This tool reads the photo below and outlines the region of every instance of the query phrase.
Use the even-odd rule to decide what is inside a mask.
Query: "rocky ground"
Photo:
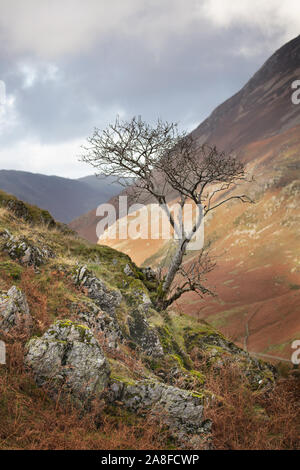
[[[168,448],[205,449],[214,447],[213,420],[208,410],[222,408],[222,399],[210,385],[212,376],[220,377],[233,367],[244,387],[251,397],[269,395],[276,385],[277,372],[273,366],[252,357],[204,321],[170,311],[157,313],[152,304],[159,283],[152,269],[137,267],[128,256],[108,247],[89,244],[44,213],[3,194],[0,210],[0,339],[7,343],[8,356],[6,365],[0,365],[0,379],[7,385],[2,390],[10,390],[12,377],[19,371],[31,381],[30,390],[24,391],[24,385],[18,389],[18,400],[30,399],[36,388],[45,392],[48,400],[60,406],[71,403],[80,413],[81,419],[100,403],[94,417],[95,433],[100,433],[99,416],[104,420],[121,411],[123,420],[150,419],[163,424],[163,430],[158,424],[156,429],[168,434],[164,445]],[[11,442],[11,436],[0,425],[0,447],[32,448],[30,438]],[[3,393],[0,397],[0,412],[6,420],[9,406],[7,396]],[[18,363],[13,354],[16,342],[20,346]]]

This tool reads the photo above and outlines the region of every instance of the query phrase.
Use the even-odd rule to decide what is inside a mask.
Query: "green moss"
[[[275,378],[272,372],[270,371],[272,370],[264,369],[262,372],[263,377],[267,380],[273,382],[271,383],[275,382]]]
[[[216,348],[219,346],[217,345],[209,343],[213,341],[215,344],[219,340],[226,341],[225,337],[220,333],[218,332],[212,327],[206,323],[202,323],[195,328],[188,327],[184,328],[183,334],[186,347],[187,351],[190,352],[196,347],[210,346]]]
[[[23,268],[18,264],[12,261],[2,261],[4,262],[0,262],[0,272],[4,273],[11,278],[15,280],[20,280],[23,272]]]
[[[122,375],[117,375],[113,373],[111,375],[111,381],[114,382],[118,382],[123,384],[127,386],[134,386],[136,385],[136,381],[130,379],[126,377],[120,376]]]
[[[160,359],[155,359],[151,357],[147,356],[144,358],[144,362],[149,369],[155,372],[156,372],[159,370],[163,370],[163,365],[165,361]]]
[[[183,369],[184,368],[184,364],[182,358],[177,354],[172,354],[168,356],[173,360],[174,360],[174,362],[178,364],[179,367]]]
[[[196,370],[190,370],[189,373],[190,374],[195,378],[196,378],[199,384],[199,385],[203,385],[205,383],[206,379],[205,375],[202,373]]]
[[[163,299],[164,295],[163,286],[163,282],[164,281],[160,282],[157,288],[157,293],[156,295],[158,300],[161,299]]]
[[[81,341],[90,344],[92,339],[93,339],[93,336],[89,328],[85,325],[83,325],[79,323],[74,322],[68,319],[64,319],[66,320],[58,320],[53,324],[59,328],[70,328],[74,327],[79,334],[80,338]],[[55,330],[50,330],[49,333],[50,335],[57,336],[57,331]]]
[[[198,392],[192,391],[194,392],[190,392],[191,396],[194,396],[192,397],[197,398],[201,400],[204,400],[205,396],[205,393]]]
[[[172,336],[168,326],[165,325],[157,327],[161,344],[165,353],[172,353],[173,351],[173,346],[172,348],[173,343]]]
[[[187,355],[182,347],[177,342],[172,329],[172,322],[168,325],[164,324],[156,327],[158,332],[161,344],[165,353],[170,355],[171,358],[176,360],[176,362],[180,361],[180,362],[184,368],[190,369],[193,367],[193,363]]]

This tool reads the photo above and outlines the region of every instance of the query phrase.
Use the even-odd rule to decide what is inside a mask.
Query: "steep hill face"
[[[208,324],[191,316],[155,310],[155,300],[159,282],[154,273],[137,267],[127,255],[107,247],[89,244],[53,220],[49,214],[47,223],[45,212],[2,193],[0,201],[0,340],[7,348],[6,362],[0,364],[0,413],[1,449],[149,449],[206,449],[216,446],[223,448],[296,448],[295,430],[296,402],[291,402],[292,394],[288,395],[289,420],[285,419],[276,404],[287,404],[276,384],[277,373],[274,367],[249,355]],[[241,417],[247,424],[247,432],[240,436]],[[239,407],[236,418],[232,413],[237,405],[235,397],[239,397]],[[216,428],[216,420],[223,412],[224,418]],[[294,386],[295,379],[291,379],[290,386]]]
[[[254,176],[255,181],[239,189],[253,197],[257,204],[252,205],[232,203],[225,208],[212,214],[205,224],[205,239],[212,242],[212,251],[217,256],[218,268],[210,275],[209,282],[220,298],[202,301],[193,296],[185,296],[183,310],[207,319],[251,351],[288,359],[291,357],[291,341],[300,337],[300,322],[298,313],[300,308],[300,245],[299,241],[300,225],[299,221],[300,155],[300,106],[292,103],[292,82],[300,78],[300,35],[279,50],[267,61],[242,90],[221,105],[193,132],[198,141],[216,144],[218,148],[233,152],[244,161],[249,174]],[[116,240],[100,241],[126,252],[138,263],[158,265],[168,251],[169,245],[163,240]],[[95,233],[95,214],[89,213],[89,233]],[[186,263],[194,256],[189,253]],[[83,227],[78,231],[83,234]]]
[[[101,189],[101,200],[105,201],[105,202],[109,200],[112,196],[119,193],[122,187],[116,180],[113,176],[106,176],[100,177],[93,175],[88,176],[79,178],[77,181],[83,182],[91,188],[98,192],[98,194]]]
[[[207,142],[217,146],[221,150],[236,152],[240,158],[247,162],[254,158],[263,158],[263,153],[253,156],[251,152],[245,151],[248,144],[280,134],[291,128],[296,127],[300,124],[300,106],[294,105],[291,99],[293,91],[291,84],[300,77],[300,35],[274,53],[241,90],[215,109],[210,116],[195,129],[192,133],[199,143]],[[96,233],[96,226],[99,220],[94,209],[70,222],[71,227],[88,240],[95,242],[97,238]],[[272,161],[272,144],[270,140],[268,159]],[[116,206],[116,197],[109,201]]]
[[[89,176],[76,180],[54,176],[11,170],[0,170],[0,189],[14,195],[27,203],[37,205],[42,208],[51,212],[56,219],[62,222],[67,223],[82,214],[100,204],[105,202],[115,194],[119,193],[121,189],[120,185],[113,182],[111,178],[107,178],[99,179],[93,176]]]
[[[226,151],[236,151],[249,143],[276,135],[300,124],[300,108],[292,104],[291,97],[293,91],[291,87],[292,82],[300,77],[300,35],[275,52],[249,81],[239,92],[215,109],[211,115],[193,131],[194,136],[201,142],[209,142]]]
[[[95,208],[88,212],[81,215],[69,223],[70,228],[75,231],[81,236],[87,240],[93,243],[98,243],[97,230],[97,225],[100,219],[96,212]],[[111,204],[115,207],[117,216],[118,216],[118,195],[113,197],[106,201]]]

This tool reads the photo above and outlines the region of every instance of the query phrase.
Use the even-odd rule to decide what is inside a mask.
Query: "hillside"
[[[116,181],[114,177],[108,175],[103,177],[100,177],[93,175],[82,177],[77,180],[86,184],[91,188],[98,191],[101,186],[101,195],[103,200],[107,201],[115,194],[119,194],[121,187],[121,185]]]
[[[291,85],[293,81],[299,79],[300,73],[300,35],[274,53],[241,90],[215,109],[208,118],[197,127],[192,133],[199,143],[207,142],[217,146],[221,151],[236,152],[238,156],[247,162],[254,158],[263,159],[264,155],[262,147],[260,154],[256,152],[254,157],[248,150],[248,145],[257,141],[259,146],[260,141],[284,132],[300,124],[300,107],[292,104],[291,98],[292,92]],[[96,242],[96,226],[99,220],[94,209],[72,221],[70,226],[81,235],[92,242]],[[268,159],[272,160],[272,150],[276,153],[276,149],[272,149],[272,140],[268,148]],[[117,206],[115,197],[110,201]]]
[[[300,124],[300,114],[299,107],[292,104],[291,98],[292,92],[291,83],[300,77],[300,35],[282,47],[271,56],[241,90],[215,109],[210,116],[193,131],[194,136],[201,142],[209,142],[226,151],[236,151],[253,142],[274,136]]]
[[[89,244],[53,220],[49,214],[1,192],[0,205],[0,338],[6,345],[6,363],[0,365],[0,449],[124,449],[297,448],[297,382],[295,378],[277,380],[278,374],[274,367],[252,357],[234,344],[207,323],[174,311],[158,312],[153,306],[158,286],[155,274],[136,266],[127,255],[107,247]]]
[[[98,223],[100,219],[96,214],[96,209],[94,208],[88,212],[81,215],[73,220],[69,224],[70,228],[78,233],[79,235],[92,243],[97,243],[98,240],[96,232],[96,228]],[[113,204],[116,210],[116,214],[118,214],[118,195],[111,198],[106,202]]]
[[[255,205],[232,204],[222,211],[218,211],[205,223],[205,240],[212,243],[212,250],[217,259],[217,268],[209,277],[210,286],[214,286],[219,298],[201,300],[194,296],[186,296],[183,301],[184,310],[211,322],[239,343],[253,352],[275,356],[288,360],[291,354],[291,342],[300,336],[300,322],[298,313],[300,304],[299,232],[299,201],[300,107],[291,103],[291,83],[300,77],[300,35],[274,54],[238,93],[217,108],[193,133],[199,142],[208,142],[216,144],[218,148],[233,152],[245,162],[249,174],[256,181],[240,189],[255,200]],[[137,262],[157,266],[168,251],[169,245],[162,240],[104,240],[100,242],[128,253]],[[91,211],[82,221],[88,220],[88,225],[77,223],[72,226],[83,235],[88,236],[95,232],[96,216]]]
[[[55,176],[51,176],[21,171],[9,170],[0,170],[0,189],[6,192],[14,195],[22,200],[40,207],[51,212],[56,219],[62,222],[67,223],[98,205],[105,202],[115,194],[120,192],[121,186],[117,183],[113,183],[112,178],[107,178],[100,179],[93,176],[84,177],[77,180]]]

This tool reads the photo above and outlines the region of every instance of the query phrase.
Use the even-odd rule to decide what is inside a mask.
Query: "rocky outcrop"
[[[32,338],[28,343],[26,347],[25,362],[26,367],[32,371],[37,385],[42,386],[47,386],[51,394],[56,397],[61,393],[64,395],[69,392],[74,399],[82,404],[86,403],[93,397],[100,394],[108,384],[110,369],[101,347],[88,327],[68,320],[59,320],[52,325],[41,338]]]
[[[234,343],[228,340],[220,333],[215,330],[204,321],[202,325],[193,330],[189,328],[185,328],[184,333],[184,340],[187,351],[195,358],[195,357],[208,367],[221,368],[227,364],[235,364],[247,380],[253,389],[267,387],[273,385],[276,375],[276,370],[272,365],[252,357],[244,350],[235,345]]]
[[[130,338],[136,343],[140,346],[141,350],[149,356],[153,356],[155,358],[163,356],[163,349],[160,342],[158,335],[155,329],[149,325],[145,315],[142,307],[139,307],[131,312],[127,320],[129,329]]]
[[[101,332],[106,340],[106,344],[109,348],[114,349],[118,348],[119,343],[124,341],[124,336],[122,332],[116,319],[107,313],[97,307],[98,306],[91,301],[89,302],[82,302],[79,304],[73,304],[72,309],[75,312],[76,316],[80,322],[85,324],[95,333]]]
[[[143,306],[148,307],[152,306],[152,302],[149,296],[144,290],[140,288],[135,288],[137,289],[133,289],[131,293],[131,298],[134,304]]]
[[[141,271],[144,275],[147,281],[154,282],[156,282],[158,277],[156,271],[155,271],[150,267],[146,267],[144,268],[140,268]]]
[[[118,341],[123,340],[124,336],[116,318],[115,311],[122,301],[122,295],[118,289],[109,289],[105,283],[84,266],[77,268],[73,277],[76,285],[87,288],[87,295],[94,302],[94,307],[90,304],[85,304],[88,310],[79,312],[79,318],[89,325],[89,327],[96,331],[102,331],[107,339],[110,347],[116,347]],[[151,301],[148,295],[140,288],[135,287],[129,293],[131,301],[137,306],[130,311],[127,322],[129,333],[129,339],[133,341],[140,346],[141,350],[150,356],[159,357],[163,354],[163,350],[156,332],[149,324],[146,318],[145,311],[151,305]]]
[[[120,401],[128,409],[136,413],[146,413],[150,411],[152,415],[159,416],[168,427],[174,436],[184,445],[188,445],[194,448],[199,448],[205,437],[209,436],[211,428],[211,422],[204,417],[204,396],[196,393],[187,391],[155,381],[148,380],[134,383],[126,383],[118,381],[114,381],[110,387],[110,399]]]
[[[103,281],[98,278],[90,271],[84,266],[77,268],[74,275],[74,280],[76,285],[85,286],[83,287],[87,288],[89,298],[93,300],[95,304],[99,307],[104,311],[111,315],[115,315],[115,309],[121,304],[122,297],[121,293],[116,289],[109,289]]]
[[[124,268],[124,270],[123,270],[125,275],[134,277],[135,275],[133,271],[129,265],[128,263],[127,263]]]
[[[24,203],[24,202],[13,197],[8,197],[2,200],[2,204],[9,210],[17,217],[22,219],[29,223],[36,224],[41,224],[45,225],[49,228],[52,228],[56,226],[55,221],[48,211],[39,209],[39,208]]]
[[[19,329],[26,330],[30,330],[33,325],[33,320],[30,314],[28,304],[25,296],[20,289],[13,285],[7,292],[0,292],[0,330],[3,330],[4,332],[8,332],[17,327]]]
[[[2,246],[3,251],[7,252],[12,259],[17,261],[22,265],[38,267],[45,263],[49,258],[53,258],[56,256],[51,249],[45,246],[41,248],[36,247],[24,237],[17,238],[11,235],[9,231],[6,230],[0,234],[1,238],[5,240],[3,247]]]

